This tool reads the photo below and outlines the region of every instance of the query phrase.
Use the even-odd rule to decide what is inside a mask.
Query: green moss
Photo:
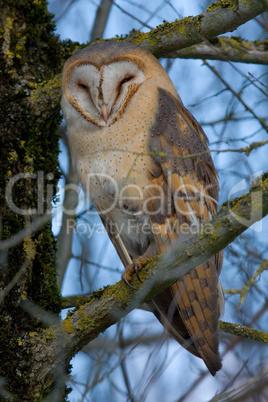
[[[66,319],[62,322],[61,326],[63,331],[69,334],[73,333],[74,331],[73,324],[67,319]]]
[[[68,297],[62,297],[61,300],[61,308],[64,309],[64,308],[77,307],[82,306],[80,305],[84,304],[88,302],[90,305],[94,299],[94,297],[88,296],[72,296]]]
[[[90,327],[95,327],[94,322],[90,314],[90,313],[85,312],[84,306],[81,306],[78,311],[79,311],[79,316],[78,327],[80,331],[82,331],[87,329]]]
[[[2,51],[0,84],[1,88],[0,111],[1,128],[0,139],[1,156],[0,161],[0,185],[1,239],[6,239],[15,234],[25,227],[25,217],[14,211],[10,206],[11,200],[17,208],[35,208],[38,203],[38,196],[37,180],[19,180],[13,186],[10,198],[6,200],[5,193],[6,187],[10,180],[18,174],[44,172],[44,201],[47,197],[46,189],[48,184],[53,186],[55,192],[59,176],[58,161],[58,125],[60,121],[59,104],[48,104],[46,115],[42,114],[43,122],[33,112],[32,105],[28,98],[32,85],[47,81],[60,72],[65,56],[70,51],[71,46],[65,48],[60,44],[57,36],[53,35],[54,25],[47,10],[45,1],[8,0],[0,5],[4,10],[3,17],[0,22],[1,47]],[[56,243],[51,232],[50,223],[45,228],[29,237],[17,246],[9,250],[4,259],[0,272],[1,286],[5,287],[14,277],[21,266],[28,260],[28,268],[21,276],[17,284],[9,293],[0,307],[0,353],[1,357],[0,376],[5,378],[5,388],[9,391],[15,390],[23,399],[34,400],[27,385],[29,371],[31,370],[31,351],[24,348],[24,339],[33,337],[39,330],[41,325],[19,307],[19,303],[26,297],[47,310],[58,314],[60,307],[60,299],[56,281]],[[29,222],[37,216],[28,216]],[[48,173],[52,175],[53,179],[46,178]],[[47,340],[53,335],[47,332]],[[48,85],[46,89],[48,95],[50,89]],[[45,203],[45,210],[50,203]]]
[[[94,299],[100,299],[103,295],[104,291],[103,289],[99,289],[99,290],[93,292],[92,297],[93,295]]]
[[[220,321],[220,328],[223,332],[235,335],[244,337],[255,341],[259,341],[267,344],[268,342],[268,334],[264,332],[253,329],[236,324]]]
[[[113,297],[117,303],[119,307],[124,307],[130,302],[132,291],[131,293],[131,288],[126,285],[122,280],[121,282],[115,286],[111,287],[106,287],[104,293],[105,297]],[[132,283],[131,283],[133,287],[136,284]]]
[[[29,296],[39,304],[42,308],[56,313],[60,313],[60,302],[61,300],[56,282],[56,272],[55,268],[56,252],[56,244],[55,240],[51,235],[50,225],[48,225],[35,238],[36,244],[36,255],[33,263],[32,278],[32,282],[31,287],[28,291]]]
[[[158,45],[162,40],[163,36],[165,36],[167,40],[170,40],[174,35],[178,35],[182,37],[190,39],[193,33],[195,34],[201,30],[201,24],[202,16],[197,16],[195,17],[187,17],[181,20],[177,20],[174,22],[170,23],[166,21],[161,25],[158,26],[147,34],[147,38],[143,37],[142,40],[147,39],[149,44],[153,47]]]
[[[38,333],[36,332],[29,332],[29,336],[32,338],[33,337],[38,336]]]
[[[220,0],[222,1],[217,1],[211,4],[207,9],[208,12],[214,12],[222,8],[227,8],[228,10],[232,10],[236,8],[237,6],[237,1],[235,0]]]
[[[46,343],[52,340],[57,338],[57,334],[56,330],[55,330],[51,327],[47,328],[43,333],[43,342]]]
[[[23,242],[23,248],[27,259],[30,260],[34,260],[36,252],[35,244],[33,240],[29,237],[27,238],[25,238]]]
[[[223,224],[219,221],[217,222],[216,222],[215,226],[214,224],[215,229],[219,229],[222,225]]]
[[[264,260],[257,271],[254,274],[254,278],[256,278],[261,275],[264,271],[268,270],[268,260]]]
[[[214,229],[214,227],[211,223],[207,222],[205,223],[203,223],[202,228],[200,232],[200,239],[203,241],[213,244],[214,242],[217,238],[217,234]]]
[[[44,101],[45,98],[50,97],[54,94],[55,88],[61,88],[61,74],[58,74],[50,80],[42,82],[43,83],[31,85],[35,87],[34,88],[31,92],[31,99],[35,102]]]
[[[187,17],[181,20],[176,20],[173,22],[163,21],[163,23],[150,31],[146,33],[135,30],[131,31],[128,37],[128,40],[138,45],[143,44],[146,48],[146,40],[151,47],[159,47],[159,45],[163,40],[171,40],[172,37],[178,35],[187,38],[191,39],[193,35],[197,35],[197,33],[201,31],[201,26],[202,16],[197,16],[195,17]],[[122,40],[122,38],[116,38],[112,40]],[[153,53],[157,56],[157,52]]]
[[[248,5],[248,9],[250,9],[251,8],[249,0],[241,0],[242,2],[243,3]]]

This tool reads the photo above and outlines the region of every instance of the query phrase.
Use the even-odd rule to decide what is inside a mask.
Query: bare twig
[[[145,22],[142,21],[134,15],[130,13],[117,4],[114,0],[111,0],[112,2],[120,11],[129,16],[134,20],[135,20],[141,24],[141,25],[150,29],[154,29]]]
[[[211,66],[207,61],[204,61],[204,63],[219,79],[232,94],[238,99],[248,112],[250,112],[254,117],[258,122],[259,120],[260,125],[264,128],[267,133],[268,131],[268,127],[265,122],[265,120],[260,118],[255,114],[254,110],[247,105],[243,100],[240,94],[237,93],[226,81],[218,72],[215,68],[216,67]]]

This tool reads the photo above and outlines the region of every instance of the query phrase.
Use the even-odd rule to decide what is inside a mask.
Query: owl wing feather
[[[116,250],[116,251],[124,266],[125,267],[129,266],[132,262],[132,260],[128,250],[127,249],[120,235],[116,231],[116,227],[110,224],[110,223],[106,218],[105,220],[105,216],[100,214],[100,218],[113,245]]]
[[[151,130],[149,149],[156,155],[152,157],[153,163],[151,169],[151,180],[163,188],[165,196],[164,204],[159,209],[159,198],[151,197],[152,201],[149,205],[151,222],[152,226],[158,228],[154,233],[154,239],[159,253],[167,253],[173,244],[190,235],[192,230],[200,229],[203,220],[209,220],[217,210],[218,185],[216,172],[207,145],[207,138],[200,125],[178,99],[164,89],[159,89],[158,104],[158,112]],[[151,304],[156,316],[178,342],[182,344],[187,350],[203,359],[212,375],[221,368],[221,359],[219,355],[218,322],[220,314],[219,274],[221,269],[222,256],[218,254],[196,268],[154,299]]]

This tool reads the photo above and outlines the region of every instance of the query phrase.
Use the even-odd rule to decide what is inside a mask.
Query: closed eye
[[[79,89],[82,89],[87,90],[88,88],[85,84],[81,83],[79,83],[77,84]]]
[[[131,80],[132,80],[133,76],[129,76],[131,77],[127,77],[122,80],[120,84],[121,85]]]

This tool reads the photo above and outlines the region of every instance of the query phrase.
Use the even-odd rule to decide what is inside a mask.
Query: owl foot
[[[122,276],[122,280],[131,288],[136,289],[136,288],[132,286],[129,282],[131,281],[131,277],[134,272],[136,276],[140,282],[142,282],[140,278],[139,271],[141,271],[142,267],[142,264],[147,260],[145,257],[141,256],[139,257],[133,261],[133,263],[128,266]]]

